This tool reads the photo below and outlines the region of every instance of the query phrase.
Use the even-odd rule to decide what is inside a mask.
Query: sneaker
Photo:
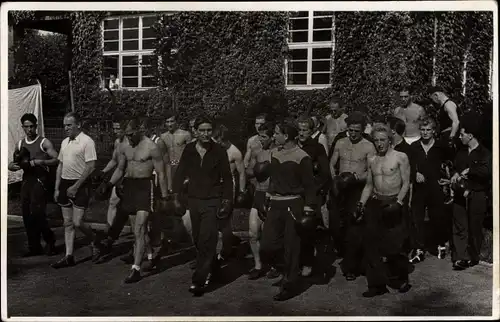
[[[67,255],[57,262],[50,266],[56,269],[68,267],[72,266],[76,266],[75,265],[74,257],[71,255]]]
[[[446,247],[444,246],[438,246],[438,253],[437,257],[440,259],[445,259],[446,255]]]
[[[268,272],[266,275],[268,279],[274,279],[279,277],[280,275],[280,273],[275,269],[277,268],[272,267]]]
[[[265,275],[264,271],[265,270],[261,269],[252,268],[252,270],[250,270],[248,279],[251,280],[256,280]]]
[[[422,262],[425,258],[424,251],[420,249],[416,249],[418,250],[414,251],[414,254],[409,261],[409,263],[414,264]]]
[[[308,266],[304,266],[302,270],[301,276],[302,275],[303,277],[307,277],[311,276],[312,272],[312,267]]]
[[[458,260],[453,263],[453,269],[456,270],[464,270],[469,267],[469,265],[468,261],[462,260]]]
[[[124,283],[130,284],[128,283],[134,283],[138,282],[141,278],[141,276],[140,271],[139,271],[135,269],[131,269],[131,271],[130,273],[124,281]]]

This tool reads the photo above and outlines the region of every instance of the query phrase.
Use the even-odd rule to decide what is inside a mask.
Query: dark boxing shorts
[[[263,191],[256,190],[254,196],[252,206],[251,208],[256,209],[263,209],[266,197],[266,193],[267,192]]]
[[[69,198],[67,195],[67,189],[76,183],[79,180],[73,180],[61,179],[59,187],[59,195],[56,201],[61,207],[73,207],[82,209],[86,209],[88,207],[90,196],[90,186],[89,181],[85,182],[78,190],[74,198]]]
[[[151,213],[152,211],[152,178],[124,178],[121,189],[122,191],[121,206],[121,210],[130,215],[135,215],[139,211],[145,211]]]

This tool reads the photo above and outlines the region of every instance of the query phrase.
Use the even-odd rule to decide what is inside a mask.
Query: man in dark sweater
[[[446,208],[444,202],[444,194],[439,182],[441,178],[441,164],[445,161],[446,153],[446,148],[441,145],[439,141],[435,140],[435,136],[436,122],[431,118],[425,118],[420,125],[421,139],[411,144],[411,182],[413,182],[413,187],[411,205],[411,209],[413,225],[411,231],[413,250],[410,261],[412,263],[417,263],[424,260],[425,232],[424,226],[425,210],[427,209],[430,221],[431,235],[431,245],[437,246],[438,258],[443,259],[446,255],[446,249],[445,244],[447,240],[447,232],[450,225],[447,219]]]
[[[201,116],[196,119],[195,126],[198,135],[196,141],[187,144],[182,154],[173,182],[173,199],[179,204],[179,196],[183,191],[187,180],[187,192],[185,196],[187,200],[187,207],[190,212],[193,239],[197,250],[197,264],[192,279],[192,284],[189,291],[198,296],[203,294],[217,263],[216,256],[216,249],[218,238],[218,230],[217,223],[218,219],[227,218],[231,212],[233,196],[233,182],[226,150],[212,139],[213,122],[206,117]]]
[[[298,119],[299,147],[307,153],[311,157],[313,165],[313,172],[315,184],[315,190],[317,197],[317,210],[316,214],[321,217],[321,219],[326,227],[328,224],[328,210],[326,207],[326,198],[331,178],[327,156],[324,147],[317,140],[312,138],[312,135],[314,127],[314,122],[311,117],[303,116]],[[303,239],[301,252],[302,254],[302,276],[310,276],[312,272],[312,267],[314,263],[314,252],[315,240],[309,239]]]
[[[260,250],[262,261],[274,266],[280,261],[279,255],[284,256],[283,278],[280,287],[280,292],[273,298],[277,301],[283,301],[291,298],[297,294],[297,284],[300,273],[300,260],[301,238],[297,230],[297,225],[305,217],[313,217],[317,204],[316,187],[314,182],[312,161],[310,156],[297,146],[297,140],[298,132],[296,127],[289,123],[282,122],[275,127],[274,140],[278,147],[271,150],[270,184],[268,189],[269,205],[267,216],[263,229]]]
[[[455,172],[451,180],[455,192],[453,208],[453,240],[454,250],[452,254],[453,267],[457,270],[461,270],[479,264],[479,256],[483,239],[482,228],[487,208],[487,192],[491,189],[492,171],[492,155],[477,139],[482,125],[477,117],[468,116],[461,119],[460,140],[466,148],[458,151],[455,160]]]
[[[409,158],[410,156],[411,150],[410,146],[404,138],[403,135],[404,135],[406,126],[404,121],[399,118],[395,117],[388,117],[388,124],[393,133],[393,141],[392,145],[394,150],[405,153]]]

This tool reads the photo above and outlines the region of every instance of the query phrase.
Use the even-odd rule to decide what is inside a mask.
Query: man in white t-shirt
[[[120,82],[119,81],[114,74],[112,74],[110,75],[109,88],[112,90],[118,90],[120,86]]]
[[[75,113],[68,113],[64,118],[64,128],[68,137],[63,140],[58,158],[59,162],[56,175],[54,198],[61,207],[64,221],[64,228],[66,252],[66,256],[51,266],[54,268],[61,268],[75,265],[73,253],[75,234],[75,228],[78,228],[88,238],[93,241],[95,240],[95,234],[89,225],[83,222],[83,217],[88,206],[90,195],[90,182],[89,178],[95,168],[96,154],[95,143],[89,136],[82,132],[80,117]],[[91,247],[93,256],[97,255],[97,249],[92,241]]]

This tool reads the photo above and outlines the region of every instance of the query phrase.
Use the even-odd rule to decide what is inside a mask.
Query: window
[[[155,32],[151,27],[156,21],[157,17],[153,15],[151,16],[129,16],[109,18],[103,21],[103,40],[104,64],[104,76],[103,80],[105,84],[109,83],[111,73],[119,80],[120,87],[130,89],[138,89],[156,87],[156,82],[150,60],[154,50]]]
[[[288,28],[289,31],[288,44],[290,55],[285,64],[286,86],[290,89],[296,88],[300,89],[311,88],[322,88],[331,86],[330,80],[332,65],[332,58],[334,42],[334,15],[332,11],[300,11],[296,12],[292,12]]]

